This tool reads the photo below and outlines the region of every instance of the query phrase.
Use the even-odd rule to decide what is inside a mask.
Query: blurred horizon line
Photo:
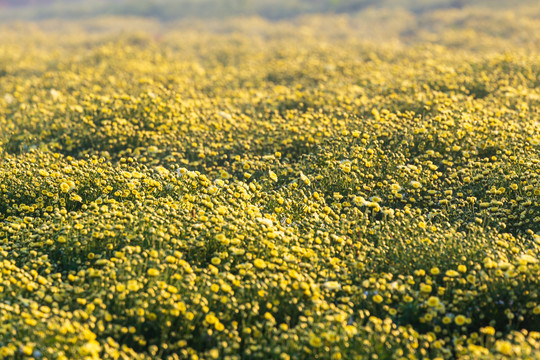
[[[537,4],[536,0],[515,0],[511,2],[504,0],[0,0],[0,21],[9,22],[22,20],[35,21],[50,19],[77,19],[104,16],[133,16],[153,18],[163,21],[169,21],[190,18],[223,18],[239,16],[259,16],[272,20],[286,19],[309,14],[355,14],[372,8],[381,9],[403,9],[414,14],[422,14],[426,12],[449,9],[462,9],[466,7],[515,8],[525,5]]]

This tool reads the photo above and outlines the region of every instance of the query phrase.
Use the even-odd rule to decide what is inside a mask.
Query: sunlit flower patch
[[[161,40],[148,36],[75,33],[65,37],[6,33],[0,51],[0,107],[0,359],[215,359],[536,358],[540,350],[540,179],[538,49],[485,52],[480,39],[464,52],[454,49],[460,35],[450,31],[435,45],[428,43],[397,46],[360,43],[353,37],[339,37],[313,17],[304,24],[280,30],[255,20],[238,20],[251,32],[219,35],[207,29],[168,30]]]

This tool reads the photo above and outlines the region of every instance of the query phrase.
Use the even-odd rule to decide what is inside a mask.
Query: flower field
[[[443,18],[477,24],[479,28],[448,26],[432,33],[409,35],[386,14],[389,35],[399,34],[398,40],[360,41],[370,25],[345,16],[311,16],[277,26],[258,18],[183,24],[164,29],[147,19],[110,19],[87,21],[84,25],[43,23],[22,31],[23,24],[1,28],[0,57],[0,359],[473,359],[540,359],[540,23],[534,15],[513,27],[502,21],[512,16],[502,12],[477,23],[468,14],[450,13]]]

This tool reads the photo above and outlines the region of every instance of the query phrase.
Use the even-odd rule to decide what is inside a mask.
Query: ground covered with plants
[[[165,30],[149,20],[104,19],[85,22],[86,29],[70,23],[3,26],[0,47],[0,359],[9,359],[465,359],[540,358],[540,43],[531,30],[540,28],[534,15],[516,26],[511,13],[498,13],[479,22],[476,13],[450,12],[433,23],[444,28],[409,34],[386,13],[369,15],[378,22],[385,19],[394,41],[372,43],[359,40],[370,27],[348,16],[313,16],[278,25],[259,19],[179,24]],[[145,31],[118,34],[119,23]]]

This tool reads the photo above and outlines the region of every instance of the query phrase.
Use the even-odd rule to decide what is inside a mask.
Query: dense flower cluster
[[[516,49],[507,52],[455,49],[451,32],[443,37],[443,45],[386,46],[360,43],[354,38],[334,38],[313,25],[258,31],[257,22],[244,21],[239,24],[251,33],[220,35],[208,31],[167,32],[163,37],[92,35],[51,39],[40,33],[6,35],[0,47],[0,359],[236,359],[537,358],[540,350],[540,52]]]

